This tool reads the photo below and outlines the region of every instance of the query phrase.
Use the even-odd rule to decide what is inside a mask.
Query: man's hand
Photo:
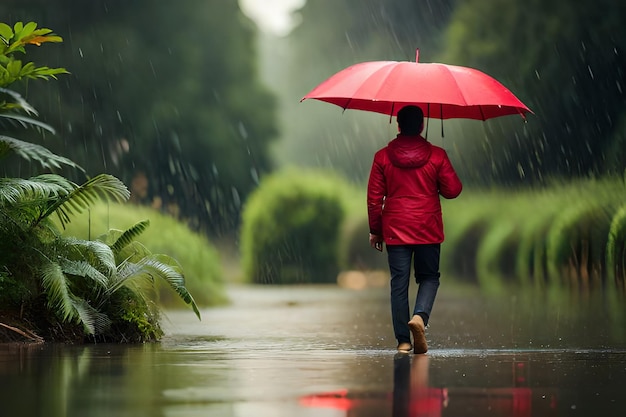
[[[369,242],[371,247],[381,252],[382,252],[382,248],[383,240],[382,236],[377,235],[370,233],[369,236]]]

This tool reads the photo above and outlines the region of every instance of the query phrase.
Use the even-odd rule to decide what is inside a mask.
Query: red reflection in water
[[[430,387],[428,374],[429,360],[427,355],[400,355],[394,357],[394,388],[392,393],[370,392],[344,389],[305,396],[300,399],[300,404],[305,407],[328,408],[345,411],[346,416],[361,417],[377,415],[382,410],[391,411],[392,417],[440,417],[449,415],[484,416],[531,417],[534,410],[537,415],[546,416],[557,415],[556,395],[550,394],[546,401],[545,394],[533,411],[533,391],[528,386],[528,372],[526,364],[522,362],[513,363],[512,372],[513,387],[497,388],[458,388]]]

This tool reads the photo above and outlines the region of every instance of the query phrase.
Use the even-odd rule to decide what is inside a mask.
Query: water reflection
[[[432,341],[428,355],[395,354],[386,291],[352,291],[331,287],[241,288],[232,290],[233,305],[203,311],[200,323],[186,311],[168,313],[167,334],[161,344],[136,345],[38,346],[0,346],[0,416],[44,417],[151,417],[242,416],[268,417],[297,416],[301,417],[508,416],[623,416],[626,409],[626,347],[622,316],[612,316],[614,322],[599,322],[598,305],[578,307],[574,315],[564,307],[530,305],[502,297],[499,302],[473,295],[444,293],[440,300],[438,317],[428,334]]]
[[[340,413],[318,415],[361,417],[380,416],[405,417],[426,417],[477,416],[512,417],[589,416],[593,415],[612,416],[622,416],[626,409],[626,403],[621,392],[626,381],[626,351],[589,351],[585,352],[565,351],[489,352],[455,351],[451,352],[439,351],[425,355],[396,354],[393,360],[393,386],[391,391],[377,390],[343,389],[302,396],[300,402],[303,406],[318,409],[332,409]]]
[[[438,417],[442,415],[442,409],[448,406],[448,389],[444,387],[431,387],[429,384],[429,357],[426,355],[414,355],[411,359],[411,355],[401,354],[397,354],[394,360],[394,373],[393,404],[392,413],[393,417],[406,417],[411,416]]]

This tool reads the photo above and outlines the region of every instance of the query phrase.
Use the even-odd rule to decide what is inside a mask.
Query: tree
[[[525,180],[542,181],[548,176],[583,176],[623,170],[623,160],[608,165],[606,161],[617,148],[614,143],[624,122],[626,107],[626,75],[623,70],[626,63],[626,37],[622,22],[626,19],[626,4],[609,0],[586,0],[578,2],[574,8],[569,1],[544,2],[533,0],[522,3],[508,0],[470,0],[458,4],[446,33],[447,52],[441,55],[444,60],[481,69],[493,75],[514,91],[535,111],[536,116],[531,116],[527,125],[506,123],[485,134],[485,140],[470,152],[475,165],[496,166],[492,174],[478,172],[483,178],[507,182]]]
[[[434,2],[399,0],[381,2],[373,0],[337,0],[332,2],[309,1],[298,11],[301,22],[285,39],[267,38],[266,53],[270,54],[267,72],[272,72],[271,83],[279,93],[284,104],[281,110],[283,129],[280,144],[276,151],[283,165],[294,164],[330,168],[341,172],[353,181],[363,181],[368,175],[374,152],[388,142],[397,132],[389,117],[357,111],[346,111],[343,115],[341,109],[327,104],[312,102],[296,103],[313,87],[339,70],[362,61],[391,60],[414,61],[416,49],[420,49],[421,60],[427,61],[438,52],[440,45],[439,34],[449,19],[454,1],[449,0]]]
[[[67,47],[49,51],[41,50],[35,57],[43,57],[48,62],[66,62],[72,69],[72,74],[31,100],[37,108],[43,109],[45,121],[58,127],[66,142],[51,149],[58,152],[62,149],[71,159],[92,169],[113,174],[130,184],[135,199],[178,213],[192,225],[205,231],[222,232],[232,230],[238,222],[241,203],[256,185],[259,177],[273,168],[268,148],[277,133],[275,122],[275,99],[258,80],[254,42],[254,29],[241,13],[235,0],[216,2],[189,0],[174,2],[95,0],[79,7],[71,0],[25,2],[9,0],[0,6],[14,17],[33,16],[59,28],[70,38]]]

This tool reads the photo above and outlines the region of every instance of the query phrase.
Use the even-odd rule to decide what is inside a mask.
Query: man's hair
[[[424,116],[423,112],[420,107],[412,105],[408,105],[400,109],[397,114],[397,122],[401,133],[407,135],[419,135],[422,130],[424,120]]]

